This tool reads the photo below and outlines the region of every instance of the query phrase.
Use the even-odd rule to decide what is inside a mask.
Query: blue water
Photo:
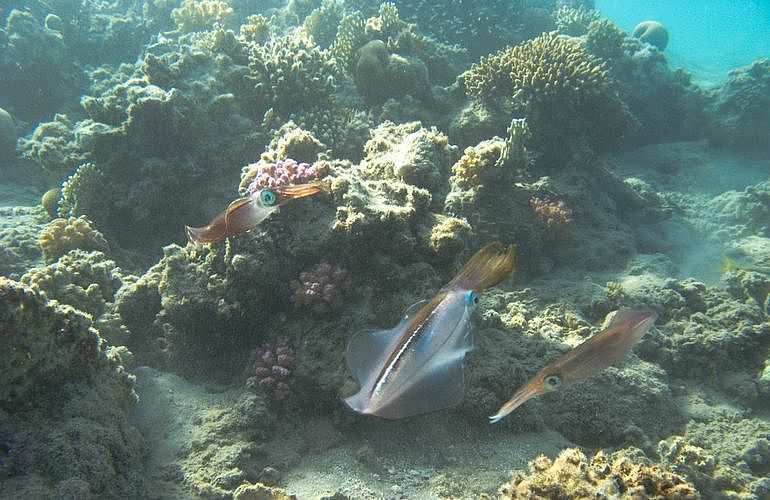
[[[682,67],[692,72],[699,83],[706,85],[721,83],[731,69],[747,65],[761,57],[770,57],[770,0],[710,0],[685,2],[673,0],[596,0],[596,8],[626,31],[631,32],[638,22],[650,19],[662,22],[669,29],[670,41],[666,52],[673,67]]]

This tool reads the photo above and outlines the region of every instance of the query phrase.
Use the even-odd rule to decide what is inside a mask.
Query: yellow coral
[[[464,220],[452,217],[438,216],[438,223],[432,227],[430,238],[430,249],[437,255],[441,257],[454,257],[465,248],[465,242],[471,231],[471,226]]]
[[[92,226],[90,221],[85,217],[56,218],[44,228],[39,237],[38,242],[46,262],[52,262],[73,249],[105,251],[108,249],[108,244],[102,234]]]
[[[503,485],[500,490],[500,497],[504,499],[544,499],[561,498],[580,499],[603,498],[634,499],[669,499],[692,500],[699,499],[700,495],[692,484],[688,483],[685,479],[655,464],[649,464],[637,458],[628,450],[622,450],[609,456],[600,450],[590,461],[580,450],[573,448],[565,450],[553,461],[542,455],[531,462],[528,475],[516,474],[511,482]]]
[[[41,203],[44,208],[51,218],[57,217],[58,205],[59,199],[62,191],[58,188],[54,188],[45,192],[41,199]]]
[[[452,176],[451,181],[459,187],[464,189],[478,187],[483,185],[484,178],[486,173],[495,168],[503,152],[505,144],[502,140],[496,139],[483,142],[476,146],[466,148],[462,156],[452,167]]]
[[[472,96],[481,97],[497,94],[512,96],[519,98],[526,102],[537,100],[563,99],[569,101],[578,100],[604,92],[609,84],[609,77],[604,62],[590,54],[576,41],[559,35],[555,32],[550,32],[517,46],[509,48],[485,58],[473,66],[462,78],[467,93]]]
[[[233,9],[225,2],[221,0],[184,0],[181,6],[173,10],[171,14],[177,26],[178,30],[184,33],[207,30],[211,28],[217,23],[221,23],[233,13]]]

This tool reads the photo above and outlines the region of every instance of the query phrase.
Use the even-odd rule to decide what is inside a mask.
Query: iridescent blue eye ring
[[[477,294],[473,291],[468,291],[465,295],[465,304],[469,306],[478,304],[479,300],[478,294]]]
[[[277,196],[273,191],[265,189],[261,191],[259,195],[260,201],[263,205],[268,206],[272,206],[276,204],[277,200]]]

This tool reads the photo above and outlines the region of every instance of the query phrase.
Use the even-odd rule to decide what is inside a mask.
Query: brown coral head
[[[650,20],[648,21],[643,21],[636,26],[633,32],[633,36],[656,47],[660,50],[664,50],[667,46],[669,39],[668,31],[662,23]]]

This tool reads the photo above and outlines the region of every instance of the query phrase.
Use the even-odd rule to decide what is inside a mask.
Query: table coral
[[[678,475],[671,472],[658,465],[635,458],[633,454],[629,457],[622,451],[608,455],[600,451],[589,460],[581,451],[575,448],[564,450],[554,461],[542,455],[531,462],[528,474],[516,474],[511,482],[502,486],[500,490],[500,497],[506,499],[545,499],[556,498],[587,499],[601,497],[609,497],[627,499],[668,499],[693,500],[702,498],[694,486]]]
[[[40,234],[38,241],[46,261],[51,262],[73,249],[105,251],[110,247],[102,234],[92,226],[91,222],[86,217],[82,216],[77,218],[73,217],[56,219],[47,225]]]

